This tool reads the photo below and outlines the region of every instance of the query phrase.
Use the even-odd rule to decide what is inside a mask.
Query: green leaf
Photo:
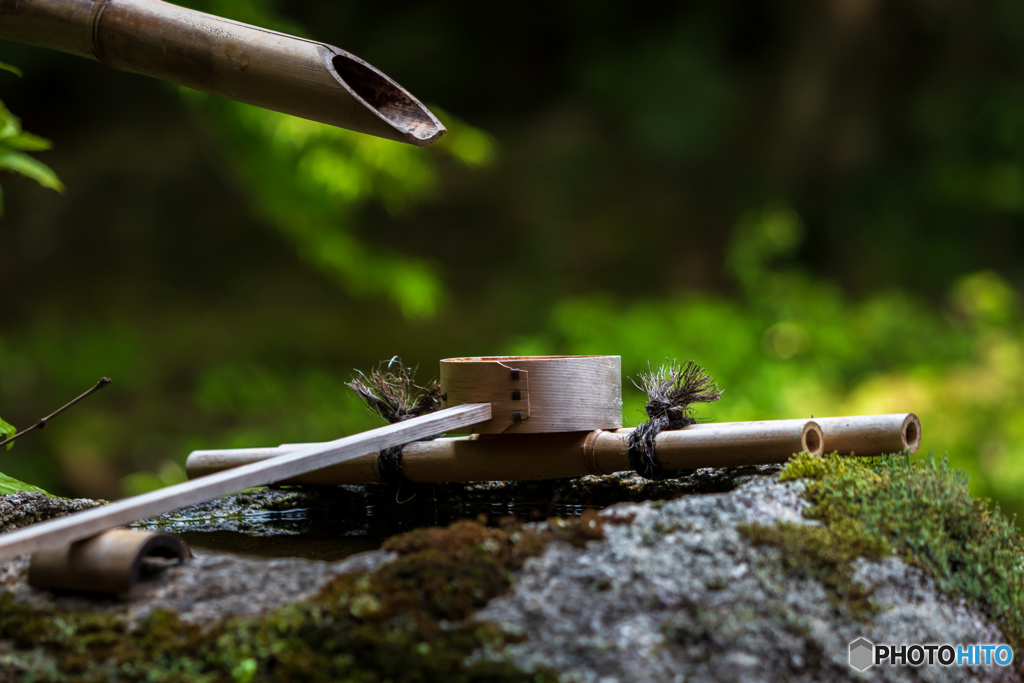
[[[49,495],[46,491],[38,487],[26,483],[0,473],[0,495],[4,495],[26,491],[43,493]]]
[[[19,135],[22,131],[19,119],[15,116],[0,102],[0,141]]]
[[[25,151],[44,151],[50,149],[52,145],[51,141],[36,135],[25,132],[20,133],[2,140],[3,145],[13,149]]]
[[[17,173],[34,180],[43,186],[61,192],[65,190],[64,186],[53,171],[43,163],[21,152],[10,151],[4,152],[0,150],[0,169],[7,170]]]
[[[15,435],[17,430],[14,426],[6,422],[0,417],[0,441],[3,441]],[[13,443],[9,443],[6,448],[9,450],[13,447]],[[0,204],[0,208],[2,208],[2,204]]]
[[[8,71],[20,77],[23,75],[20,69],[12,65],[0,61],[0,70]]]
[[[10,477],[0,473],[0,495],[3,495],[25,491],[38,492],[50,495],[42,489]],[[12,425],[0,418],[0,441],[6,440],[17,433],[16,428]],[[15,444],[11,443],[6,446],[6,450],[10,450]]]

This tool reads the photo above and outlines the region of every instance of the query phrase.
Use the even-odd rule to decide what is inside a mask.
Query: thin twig
[[[36,429],[43,429],[51,419],[55,417],[109,384],[113,381],[106,377],[102,377],[93,387],[44,418],[40,419],[31,426],[0,442],[0,448],[12,442],[30,432]]]

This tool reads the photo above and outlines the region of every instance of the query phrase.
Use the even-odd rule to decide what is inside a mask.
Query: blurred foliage
[[[55,53],[4,45],[32,77],[6,82],[2,98],[39,132],[60,143],[48,158],[70,189],[61,199],[13,175],[2,236],[0,282],[7,310],[0,327],[0,407],[12,422],[28,421],[96,375],[112,375],[117,387],[17,451],[3,471],[63,493],[111,497],[177,481],[188,450],[328,439],[375,425],[343,385],[353,372],[396,354],[426,370],[446,356],[507,353],[616,353],[633,377],[651,361],[692,358],[706,367],[726,392],[704,415],[720,421],[911,410],[922,417],[924,444],[971,473],[973,492],[997,498],[1005,510],[1024,511],[1024,330],[1019,295],[1024,285],[1024,33],[1024,4],[944,3],[689,3],[661,8],[569,3],[551,6],[543,22],[497,5],[194,0],[198,9],[331,42],[367,59],[427,102],[443,102],[448,135],[429,149],[402,146],[175,88]],[[627,395],[626,420],[639,421],[640,397]]]
[[[401,248],[371,247],[352,233],[359,208],[372,200],[394,215],[433,190],[437,179],[432,156],[448,155],[469,166],[486,165],[494,154],[489,136],[450,117],[445,117],[449,129],[442,141],[425,152],[417,148],[183,89],[190,105],[201,111],[211,145],[219,148],[240,191],[248,196],[250,211],[280,232],[304,260],[325,273],[352,295],[386,295],[409,317],[431,316],[443,300],[444,290],[435,268],[425,260],[402,253]]]
[[[446,155],[468,166],[486,165],[494,156],[492,138],[438,110],[448,129],[441,141],[426,150],[247,105],[183,88],[182,92],[207,135],[207,142],[221,153],[232,180],[246,197],[254,215],[278,230],[304,260],[328,275],[348,292],[357,296],[382,295],[391,299],[408,318],[432,315],[444,299],[444,289],[435,268],[423,259],[402,252],[399,235],[390,247],[371,247],[353,233],[359,209],[372,200],[391,214],[399,214],[436,189],[435,156]],[[240,2],[233,0],[185,3],[222,16],[299,35],[307,34],[302,27],[282,19],[269,2]]]
[[[32,179],[44,187],[60,192],[64,192],[64,187],[53,170],[26,153],[48,150],[51,146],[50,141],[22,130],[21,121],[8,110],[0,100],[0,169]],[[20,69],[0,61],[0,71],[7,71],[22,76]],[[0,216],[4,208],[2,188],[0,188]]]
[[[0,418],[0,441],[3,441],[15,435],[17,429]],[[14,444],[10,443],[6,447],[8,451]]]
[[[181,464],[173,460],[163,461],[156,473],[144,471],[130,474],[122,478],[120,484],[124,495],[129,496],[137,495],[168,486],[186,481],[187,479],[185,471]]]
[[[647,360],[685,355],[703,365],[725,391],[720,403],[701,411],[718,421],[908,412],[916,412],[923,422],[922,451],[948,452],[951,464],[970,473],[976,495],[992,496],[1015,513],[1024,512],[1020,495],[1024,482],[1024,326],[1016,292],[996,273],[984,270],[955,280],[945,306],[938,307],[900,290],[883,290],[854,302],[831,282],[812,277],[792,263],[804,228],[792,209],[773,206],[741,217],[726,261],[742,286],[739,296],[725,297],[698,293],[647,301],[623,301],[611,296],[586,296],[558,303],[545,333],[518,341],[516,354],[548,353],[552,349],[575,354],[623,353],[625,373],[638,376]],[[635,390],[625,398],[626,422],[640,422],[643,399]]]

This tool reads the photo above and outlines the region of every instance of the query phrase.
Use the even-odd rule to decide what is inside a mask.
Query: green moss
[[[854,617],[865,617],[876,611],[868,588],[853,580],[852,560],[861,557],[878,559],[892,552],[885,541],[864,531],[858,524],[847,521],[841,524],[818,526],[781,522],[775,525],[743,524],[738,527],[739,531],[757,545],[772,545],[780,548],[784,565],[788,573],[818,580],[826,590],[835,606],[844,608]]]
[[[383,547],[397,554],[397,559],[375,571],[340,576],[321,591],[315,600],[286,607],[260,619],[232,619],[202,633],[167,612],[154,613],[130,633],[120,620],[108,615],[45,613],[14,604],[9,595],[0,598],[0,638],[12,641],[18,653],[32,652],[32,656],[0,661],[0,673],[17,673],[19,679],[47,681],[139,680],[156,681],[493,681],[554,680],[545,672],[527,674],[509,663],[469,657],[474,652],[502,647],[511,638],[495,626],[471,623],[466,617],[509,588],[514,574],[529,557],[539,554],[553,536],[578,544],[601,536],[600,520],[594,514],[533,529],[516,524],[491,529],[478,522],[462,521],[449,527],[419,530],[390,539]]]
[[[1024,647],[1024,543],[1012,521],[969,493],[967,474],[951,469],[946,461],[929,457],[913,463],[906,454],[873,459],[832,456],[816,459],[804,455],[794,458],[781,474],[783,479],[808,478],[805,496],[812,505],[804,514],[820,521],[830,530],[854,524],[875,539],[888,543],[905,561],[929,572],[940,591],[971,603],[997,623],[1017,653]]]

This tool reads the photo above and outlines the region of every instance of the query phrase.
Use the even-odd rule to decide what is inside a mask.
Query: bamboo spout
[[[380,137],[424,147],[444,134],[445,128],[428,109],[400,85],[368,63],[337,47],[221,18],[156,0],[0,0],[0,38],[61,51],[99,61],[114,69],[141,74],[284,113]]]

